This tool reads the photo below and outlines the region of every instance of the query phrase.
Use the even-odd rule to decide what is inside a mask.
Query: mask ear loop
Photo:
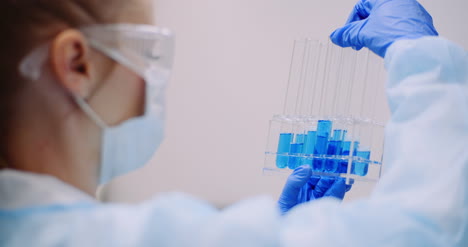
[[[109,128],[107,124],[102,121],[102,120],[97,114],[89,105],[85,100],[75,94],[72,94],[72,96],[81,109],[94,121],[101,129],[104,129]]]

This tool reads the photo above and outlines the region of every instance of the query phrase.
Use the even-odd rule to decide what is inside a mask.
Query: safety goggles
[[[157,27],[149,25],[135,24],[107,24],[105,25],[95,25],[83,27],[79,29],[85,36],[88,40],[90,46],[99,51],[143,77],[149,71],[157,72],[163,75],[169,75],[172,67],[174,52],[174,38],[171,32],[167,29]],[[42,69],[42,65],[47,58],[48,50],[43,46],[32,52],[21,64],[20,70],[23,75],[31,79],[37,79]]]

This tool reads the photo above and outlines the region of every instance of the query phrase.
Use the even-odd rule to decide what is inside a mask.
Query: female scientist
[[[97,186],[143,165],[150,159],[162,140],[164,113],[164,93],[172,62],[173,40],[170,32],[150,25],[150,0],[26,0],[18,1],[8,0],[0,3],[0,31],[3,35],[0,44],[0,137],[1,170],[0,175],[0,246],[264,246],[468,246],[468,153],[468,55],[463,49],[448,41],[438,37],[430,16],[415,0],[362,0],[355,7],[346,25],[333,33],[330,39],[338,45],[358,49],[367,47],[385,59],[389,75],[387,90],[393,119],[388,123],[385,156],[386,172],[373,194],[367,199],[343,205],[337,199],[343,198],[346,190],[343,180],[321,179],[310,186],[311,170],[301,166],[291,175],[278,202],[265,198],[252,199],[219,211],[203,202],[182,194],[164,195],[138,205],[102,204],[93,199]],[[306,193],[310,199],[326,198],[309,203],[300,195]]]

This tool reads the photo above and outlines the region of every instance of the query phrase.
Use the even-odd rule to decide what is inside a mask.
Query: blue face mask
[[[172,65],[173,49],[173,37],[169,31],[151,26],[143,25],[119,24],[115,25],[102,25],[83,28],[82,31],[88,39],[91,46],[132,70],[142,77],[146,83],[145,106],[145,112],[143,116],[130,119],[117,126],[107,126],[81,97],[73,97],[80,107],[102,130],[101,155],[100,184],[106,183],[118,176],[128,173],[144,166],[151,158],[163,140],[165,113],[165,91]]]
[[[116,177],[131,172],[144,166],[151,158],[163,140],[164,124],[165,116],[164,111],[165,107],[164,100],[164,91],[165,79],[155,74],[148,73],[144,78],[146,86],[145,115],[130,119],[117,126],[107,126],[82,98],[75,96],[75,100],[84,112],[102,129],[100,175],[99,183],[104,184]],[[156,95],[157,91],[161,94]]]
[[[146,85],[145,102],[145,115],[130,119],[116,126],[108,126],[96,113],[83,98],[77,95],[73,95],[74,100],[91,120],[102,129],[100,168],[99,184],[104,184],[116,177],[130,172],[142,167],[149,161],[163,140],[165,113],[165,91],[171,70],[174,48],[174,40],[172,34],[168,30],[146,25],[124,24],[113,24],[109,25],[95,25],[79,29],[88,39],[90,46],[130,69],[144,79]],[[47,56],[47,45],[32,53],[21,65],[20,70],[24,76],[34,80],[39,78],[41,74],[41,65]]]

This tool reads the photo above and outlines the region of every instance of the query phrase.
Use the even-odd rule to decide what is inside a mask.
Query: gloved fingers
[[[300,191],[297,200],[297,204],[298,204],[310,201],[311,200],[310,193],[311,190],[309,185],[306,183]]]
[[[330,36],[331,41],[335,44],[341,47],[351,47],[356,50],[361,50],[364,46],[360,40],[359,33],[359,32],[362,27],[368,21],[366,20],[361,20],[359,21],[352,22],[334,31]]]
[[[318,182],[313,191],[313,195],[315,199],[317,199],[323,197],[324,195],[329,189],[333,184],[335,179],[331,177],[321,177],[320,181]]]
[[[359,36],[359,32],[366,23],[366,19],[370,16],[372,10],[376,5],[378,0],[359,0],[357,4],[354,7],[344,26],[334,31],[330,36],[333,43],[339,46],[344,47],[351,47],[356,50],[361,50],[364,46],[360,40]]]
[[[350,15],[347,20],[346,24],[348,24],[357,21],[363,20],[367,18],[368,18],[375,3],[374,2],[376,1],[363,0],[359,0],[357,4],[354,7]]]
[[[373,10],[373,9],[377,7],[377,5],[386,1],[388,0],[360,0],[355,6],[354,8],[356,12],[356,13],[361,19],[362,20],[368,18]]]
[[[319,176],[311,176],[307,183],[312,189],[315,188],[315,187],[320,180],[322,178]]]
[[[298,198],[300,194],[302,187],[307,183],[310,178],[312,172],[310,166],[302,166],[295,169],[293,173],[289,176],[282,193],[278,202],[280,209],[283,213],[285,213],[294,206],[298,204]]]
[[[298,198],[298,202],[301,203],[307,202],[315,199],[313,192],[314,191],[317,184],[320,181],[321,177],[322,176],[311,176],[307,183],[304,185],[300,193]]]
[[[366,19],[364,18],[359,14],[357,9],[356,6],[355,6],[349,16],[345,24],[347,24],[357,21],[361,21],[359,20]]]
[[[301,166],[297,168],[293,171],[293,172],[288,178],[286,184],[284,188],[286,190],[295,189],[299,189],[307,183],[311,177],[312,170],[311,170],[310,166]]]
[[[334,181],[333,185],[325,192],[324,197],[333,197],[337,198],[341,200],[344,198],[346,191],[346,186],[345,179],[341,178],[338,178],[338,179]]]

